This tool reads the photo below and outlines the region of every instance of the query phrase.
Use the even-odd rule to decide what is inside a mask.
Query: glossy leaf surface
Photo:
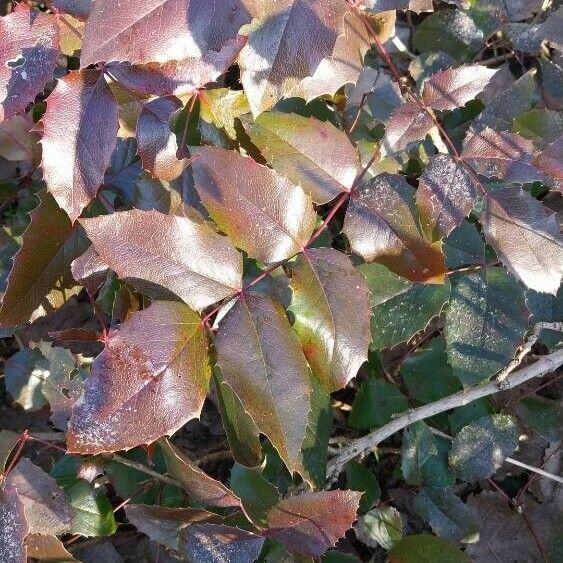
[[[190,306],[198,311],[236,292],[241,287],[242,265],[241,257],[226,238],[216,234],[208,225],[196,223],[188,218],[167,215],[154,211],[133,210],[89,219],[83,219],[81,223],[99,255],[107,265],[121,277],[149,282],[164,287],[182,299]]]
[[[335,544],[352,525],[355,519],[361,494],[356,492],[335,490],[315,493],[306,493],[284,499],[268,513],[268,523],[271,535],[282,542],[287,548],[300,554],[318,557]]]
[[[383,147],[388,151],[403,151],[411,142],[422,140],[433,126],[433,121],[430,115],[415,102],[408,102],[400,107],[393,113],[387,126],[385,136],[383,140]]]
[[[382,174],[360,186],[350,199],[344,223],[343,231],[349,239],[352,250],[368,261],[376,261],[385,265],[394,272],[414,282],[442,283],[444,279],[444,260],[439,244],[433,244],[423,236],[418,225],[418,219],[413,200],[414,191],[402,177],[396,175]]]
[[[298,115],[272,111],[261,114],[255,121],[249,119],[244,122],[245,128],[253,142],[257,146],[273,168],[309,193],[315,203],[323,204],[335,198],[338,194],[351,188],[359,170],[359,161],[357,152],[344,133],[329,122],[323,122],[313,118],[308,118]]]
[[[0,18],[0,122],[24,110],[51,78],[56,65],[58,54],[58,29],[53,15],[34,12],[22,4],[10,14]]]
[[[268,263],[278,262],[292,256],[304,247],[313,231],[315,216],[310,197],[305,194],[303,190],[272,170],[234,152],[210,147],[200,147],[191,151],[196,160],[192,163],[195,185],[202,202],[221,230],[227,233],[236,245],[258,260]]]
[[[162,436],[172,434],[189,420],[199,416],[208,387],[210,373],[207,350],[207,339],[198,316],[182,303],[156,301],[148,308],[131,316],[120,328],[108,337],[104,351],[96,359],[92,367],[92,374],[86,382],[84,396],[74,406],[67,436],[67,446],[70,451],[92,454],[131,448],[141,444],[148,444]]]
[[[241,298],[227,314],[222,322],[216,339],[217,361],[226,384],[230,386],[254,421],[260,431],[268,437],[290,470],[295,471],[300,469],[300,448],[305,436],[310,404],[309,369],[296,335],[292,330],[281,306],[271,298],[255,294],[248,294]],[[284,359],[283,363],[279,363],[280,358]]]
[[[496,190],[488,193],[482,218],[484,235],[487,241],[495,250],[503,263],[513,275],[531,289],[541,292],[556,294],[563,274],[563,240],[557,223],[556,216],[541,203],[533,198],[521,188],[514,187]]]
[[[310,249],[303,253],[292,272],[291,285],[293,292],[291,310],[295,317],[294,327],[301,341],[304,353],[313,372],[327,391],[331,392],[346,386],[349,380],[355,376],[359,368],[367,358],[367,350],[371,339],[369,330],[370,322],[368,289],[362,276],[356,272],[350,260],[343,254],[332,249]]]
[[[98,70],[73,71],[58,82],[55,89],[48,99],[47,108],[42,120],[44,132],[41,142],[43,150],[42,169],[47,186],[61,208],[67,212],[72,222],[78,218],[84,209],[95,197],[104,180],[104,174],[110,163],[111,155],[115,147],[118,128],[118,106],[105,80],[104,73]]]

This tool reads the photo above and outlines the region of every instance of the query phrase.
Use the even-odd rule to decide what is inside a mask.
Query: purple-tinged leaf
[[[482,216],[483,232],[487,241],[496,251],[498,256],[511,273],[528,287],[537,291],[555,295],[560,285],[563,272],[563,238],[560,233],[558,222],[555,214],[518,186],[488,191]]]
[[[7,487],[0,489],[0,529],[2,532],[0,535],[0,561],[8,563],[27,563],[27,550],[24,544],[24,540],[29,530],[28,525],[24,511],[24,506],[15,488]]]
[[[207,336],[199,317],[185,305],[177,302],[155,301],[147,309],[133,314],[107,338],[105,350],[94,360],[91,376],[87,380],[83,397],[74,405],[67,435],[68,451],[94,454],[132,448],[142,444],[149,444],[163,436],[172,434],[190,420],[199,416],[208,388],[210,373]]]
[[[268,437],[290,470],[297,471],[301,468],[300,450],[306,431],[310,406],[310,373],[297,336],[292,330],[282,306],[270,297],[257,294],[242,295],[221,322],[215,343],[217,354],[217,361],[222,373],[224,384],[228,384],[240,400],[244,409],[249,413],[259,430]]]
[[[312,493],[306,493],[284,499],[268,513],[269,536],[277,539],[282,542],[287,549],[306,556],[319,557],[337,542],[352,526],[355,519],[362,493],[351,491],[334,490]]]
[[[159,443],[163,453],[168,472],[180,482],[189,495],[190,499],[207,506],[222,507],[240,506],[242,501],[220,482],[207,475],[186,457],[180,449],[176,447],[167,439],[162,439]]]
[[[467,217],[473,208],[477,192],[475,179],[468,172],[461,162],[447,155],[438,155],[431,157],[419,181],[419,185],[416,194],[416,202],[420,212],[421,222],[423,229],[431,239],[444,238]]]
[[[128,278],[141,286],[141,280],[162,286],[184,300],[189,306],[198,311],[237,292],[242,285],[242,258],[226,237],[218,235],[206,224],[199,224],[187,218],[163,214],[156,211],[132,210],[94,218],[80,220],[88,236],[103,261],[121,277]]]
[[[432,243],[423,236],[418,225],[418,217],[413,203],[414,191],[401,176],[384,173],[363,184],[352,194],[345,217],[343,231],[349,240],[352,250],[369,262],[374,261],[382,263],[394,272],[414,282],[442,283],[444,279],[445,267],[440,243]]]
[[[382,141],[383,148],[388,152],[398,152],[404,149],[412,142],[422,140],[433,126],[433,120],[429,113],[414,102],[408,102],[394,111],[386,128],[385,136]]]
[[[312,0],[306,3],[299,0],[264,0],[252,3],[252,15],[254,19],[249,31],[247,44],[240,53],[241,80],[254,116],[274,106],[279,99],[287,95],[304,79],[314,74],[322,60],[332,55],[337,39],[342,32],[344,17],[349,8],[346,0]]]
[[[85,287],[91,297],[95,294],[107,278],[108,268],[95,250],[93,245],[90,245],[85,252],[75,259],[71,264],[71,269],[72,275],[76,281]]]
[[[210,147],[190,148],[194,160],[192,166],[196,189],[204,205],[221,230],[225,232],[238,247],[244,250],[252,257],[266,263],[275,263],[293,256],[305,246],[313,231],[316,215],[313,209],[311,199],[300,186],[294,184],[274,171],[236,152]]]
[[[563,194],[563,136],[550,144],[538,155],[534,161],[534,165],[543,173],[553,179],[553,189]]]
[[[486,86],[497,71],[481,65],[468,65],[455,68],[450,68],[440,71],[433,75],[425,82],[422,93],[422,98],[425,104],[436,110],[453,110],[464,105],[469,101],[475,98]]]
[[[0,310],[0,326],[11,326],[25,323],[59,279],[63,279],[63,285],[67,286],[73,280],[69,270],[72,260],[84,252],[87,246],[87,241],[78,225],[73,227],[66,213],[59,208],[51,195],[43,192],[39,205],[31,214],[31,223],[23,235],[23,243],[20,251],[16,254]]]
[[[132,65],[128,63],[111,63],[106,66],[106,70],[126,89],[148,95],[166,96],[172,94],[179,96],[190,93],[210,82],[214,81],[227,70],[234,61],[245,43],[244,37],[227,42],[220,52],[210,51],[201,57],[192,57],[177,61],[171,61],[164,64],[149,63],[144,65]]]
[[[91,12],[93,0],[53,0],[53,5],[57,11],[68,14],[80,20],[86,20]]]
[[[180,539],[179,535],[182,529],[194,523],[212,519],[218,519],[217,515],[202,509],[184,508],[172,508],[157,506],[139,505],[129,504],[125,506],[125,511],[129,522],[135,526],[137,530],[147,535],[150,539],[175,550],[180,550]]]
[[[261,114],[256,120],[244,119],[243,124],[252,141],[256,145],[272,167],[309,193],[315,203],[324,204],[338,196],[342,191],[349,191],[360,169],[358,153],[344,132],[339,130],[331,122],[323,122],[311,117],[272,111]]]
[[[53,15],[34,11],[19,3],[13,12],[0,18],[0,122],[24,110],[44,88],[48,80],[52,78],[58,56],[58,28]]]
[[[505,131],[499,132],[487,127],[483,131],[470,133],[464,144],[461,157],[480,174],[504,180],[508,182],[526,182],[541,179],[541,174],[532,163],[534,158],[535,150],[532,142],[514,133]]]
[[[332,392],[344,387],[357,373],[361,365],[366,361],[369,344],[371,339],[370,328],[370,309],[369,292],[363,276],[355,270],[351,261],[347,256],[331,248],[309,249],[300,255],[299,260],[292,270],[291,285],[293,292],[291,310],[295,317],[294,327],[299,337],[305,355],[314,374],[328,392]]]
[[[127,61],[133,64],[140,63],[179,61],[188,58],[199,58],[212,51],[220,51],[226,42],[236,37],[241,26],[249,22],[249,16],[241,0],[223,0],[219,3],[206,0],[133,0],[123,3],[112,0],[97,0],[87,21],[81,58],[81,68],[100,62]]]
[[[20,434],[13,432],[9,430],[0,430],[0,474],[4,474],[8,460],[13,450],[19,442]]]
[[[40,137],[34,129],[35,126],[31,118],[26,114],[22,115],[16,115],[4,121],[0,121],[0,157],[4,158],[10,161],[25,161],[31,165],[36,165],[40,162],[41,154],[40,146],[38,142]]]
[[[137,123],[136,133],[138,144],[138,150],[143,166],[153,177],[166,181],[171,181],[179,177],[184,170],[186,161],[177,157],[178,145],[175,133],[171,130],[170,121],[173,114],[182,108],[182,102],[174,96],[166,96],[150,101],[144,105]]]
[[[79,217],[83,210],[95,197],[104,180],[104,174],[110,163],[112,153],[115,147],[118,128],[118,108],[117,103],[106,82],[102,70],[85,70],[80,72],[74,71],[61,79],[47,101],[47,108],[42,120],[44,132],[41,142],[43,149],[42,166],[47,187],[62,208],[66,211],[73,222]]]
[[[264,542],[264,538],[253,533],[234,527],[218,524],[196,523],[184,528],[181,534],[181,550],[187,558],[188,563],[253,563],[259,556]]]
[[[23,505],[30,533],[54,535],[70,532],[73,514],[71,505],[64,492],[57,484],[56,480],[26,458],[22,458],[9,474],[5,484],[16,489]]]

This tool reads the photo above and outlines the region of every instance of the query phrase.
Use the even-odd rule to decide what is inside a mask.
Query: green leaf
[[[324,388],[329,392],[343,388],[357,373],[361,365],[366,361],[370,338],[369,292],[364,279],[354,268],[352,262],[346,255],[330,248],[308,249],[301,254],[292,270],[291,285],[293,295],[290,309],[296,319],[293,326],[299,337],[305,355],[314,374]]]
[[[435,12],[421,22],[415,29],[412,40],[415,48],[420,52],[442,51],[450,55],[457,60],[461,62],[465,61],[477,53],[482,46],[484,41],[483,33],[469,16],[460,10],[451,10],[447,9]]]
[[[541,148],[550,143],[556,140],[563,135],[563,118],[560,111],[544,109],[533,109],[520,115],[514,120],[513,127],[514,131],[526,138],[531,140]]]
[[[450,284],[447,278],[443,284],[436,285],[412,283],[388,270],[384,265],[370,263],[361,265],[357,268],[366,278],[371,295],[372,313],[371,327],[372,333],[372,349],[379,349],[390,347],[407,340],[418,331],[425,328],[432,318],[439,315],[450,294]]]
[[[456,408],[448,415],[448,419],[451,432],[455,435],[465,426],[476,420],[493,413],[494,411],[493,407],[489,398],[484,397],[476,400],[468,404]]]
[[[524,424],[550,441],[557,441],[560,437],[560,431],[563,421],[558,402],[541,397],[542,396],[533,395],[522,399],[517,407],[516,412]]]
[[[260,469],[256,468],[248,468],[236,463],[231,471],[231,477],[230,484],[233,491],[242,501],[245,511],[254,523],[262,527],[267,527],[267,512],[280,501],[280,495],[275,486],[262,477]]]
[[[386,381],[379,379],[370,379],[362,383],[362,384],[354,400],[348,422],[351,427],[358,429],[370,429],[381,426],[390,421],[394,415],[401,413],[407,410],[409,406],[407,399],[399,390],[396,386]]]
[[[480,234],[474,225],[468,221],[464,221],[444,240],[444,251],[446,259],[446,266],[450,269],[454,269],[466,266],[480,265],[484,264],[485,258],[485,244]]]
[[[403,441],[401,451],[401,467],[404,478],[408,483],[415,484],[420,483],[422,479],[422,468],[432,455],[436,455],[438,452],[432,432],[424,422],[419,421],[406,428],[403,435]]]
[[[460,389],[459,381],[454,377],[451,366],[447,363],[446,346],[444,337],[440,336],[433,339],[426,345],[418,349],[404,360],[401,366],[401,377],[409,392],[411,398],[423,404],[429,403],[454,393]]]
[[[261,433],[266,434],[292,473],[301,469],[301,446],[305,437],[310,407],[310,371],[296,334],[291,328],[282,306],[270,297],[254,293],[245,293],[229,311],[221,322],[215,343],[218,363],[225,381],[239,398],[244,408],[253,419]]]
[[[360,560],[355,556],[333,550],[329,550],[322,558],[322,563],[360,563]]]
[[[518,448],[519,434],[517,426],[513,418],[503,414],[495,414],[480,419],[464,427],[457,435],[453,441],[449,456],[450,465],[460,478],[467,481],[471,481],[488,478],[501,466],[505,458],[511,455]]]
[[[526,290],[526,305],[532,315],[530,319],[531,325],[541,321],[550,322],[558,321],[563,318],[563,287],[560,287],[556,295],[541,293],[531,290]],[[540,340],[547,346],[551,348],[557,345],[561,339],[561,333],[557,331],[547,330],[542,330],[540,334]]]
[[[219,410],[231,452],[235,461],[248,467],[254,467],[260,464],[262,460],[262,450],[259,432],[253,420],[244,409],[240,401],[229,385],[223,383],[223,379],[218,368],[213,372],[215,377]]]
[[[417,514],[429,524],[437,535],[446,539],[468,543],[473,543],[479,540],[479,527],[472,510],[448,489],[433,487],[422,489],[414,500],[414,507]]]
[[[375,503],[379,501],[381,494],[379,483],[377,477],[367,468],[359,462],[352,460],[346,465],[346,480],[348,488],[352,490],[364,493],[360,501],[359,511],[364,512],[370,509]]]
[[[311,409],[309,413],[307,431],[301,447],[303,462],[302,477],[315,489],[322,489],[326,480],[327,452],[332,426],[331,396],[322,387],[314,375],[311,379]]]
[[[335,198],[338,194],[351,188],[360,167],[357,151],[344,133],[329,122],[321,121],[311,117],[307,118],[296,114],[273,111],[262,113],[254,122],[251,118],[243,119],[244,126],[252,141],[260,150],[271,166],[294,183],[300,185],[313,199],[316,204],[323,204]]]
[[[14,449],[20,438],[20,434],[18,434],[9,430],[0,430],[0,474],[3,474],[5,470],[7,462],[13,449]]]
[[[66,491],[67,495],[70,500],[73,510],[72,533],[87,536],[107,536],[111,535],[116,531],[117,527],[111,505],[106,496],[99,492],[95,491],[92,485],[82,480],[78,480],[75,484],[71,485]]]
[[[359,539],[364,543],[370,547],[376,547],[379,545],[386,550],[390,550],[395,545],[403,539],[403,525],[401,516],[397,509],[389,506],[380,508],[376,508],[361,517],[355,529]]]
[[[501,268],[489,268],[475,273],[457,275],[452,282],[452,294],[449,308],[446,314],[445,334],[447,346],[448,360],[452,366],[454,374],[465,387],[488,379],[499,370],[513,357],[516,350],[522,342],[527,329],[528,312],[525,306],[522,287]]]
[[[16,403],[17,403],[25,410],[35,411],[40,409],[47,404],[45,397],[42,391],[43,384],[49,375],[49,362],[46,360],[38,349],[23,348],[16,353],[7,360],[4,368],[6,388]]]
[[[454,545],[447,541],[427,534],[420,534],[406,537],[400,542],[394,546],[388,554],[390,563],[472,563],[467,555],[457,549]]]

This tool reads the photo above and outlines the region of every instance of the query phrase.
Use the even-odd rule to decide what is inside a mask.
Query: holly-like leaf
[[[471,509],[454,494],[451,490],[437,487],[427,487],[420,491],[414,500],[414,507],[417,514],[427,522],[428,522],[437,535],[443,538],[464,543],[473,543],[479,540],[479,526]]]
[[[475,180],[461,163],[448,155],[437,155],[430,159],[419,181],[419,185],[416,194],[416,202],[419,209],[423,228],[430,238],[440,238],[448,236],[454,228],[458,226],[474,207],[477,190]]]
[[[308,249],[301,254],[297,263],[292,269],[291,286],[293,293],[291,308],[295,318],[294,327],[300,339],[304,353],[313,372],[327,391],[331,392],[344,387],[355,375],[366,359],[370,339],[370,310],[369,295],[365,280],[354,268],[349,258],[334,249],[324,248],[322,249]]]
[[[390,563],[454,563],[471,563],[471,559],[463,552],[457,549],[455,545],[443,539],[427,534],[410,535],[403,539],[392,548],[388,554]]]
[[[405,149],[411,142],[422,140],[434,125],[433,119],[429,113],[417,103],[413,102],[407,102],[392,113],[389,123],[387,125],[385,135],[382,141],[383,148],[388,152],[399,152]]]
[[[218,362],[225,383],[230,386],[254,421],[259,430],[268,437],[290,470],[297,471],[301,467],[300,450],[306,431],[310,406],[310,373],[297,336],[292,330],[281,305],[269,297],[256,294],[244,294],[221,321],[215,344]]]
[[[467,425],[458,433],[453,442],[449,455],[449,461],[450,465],[461,479],[468,481],[489,478],[502,464],[505,458],[511,455],[518,447],[518,428],[513,418],[503,414],[494,414],[480,419]]]
[[[169,61],[178,61],[190,57],[199,58],[211,51],[220,51],[227,41],[235,38],[241,26],[249,22],[249,16],[241,0],[225,0],[218,3],[210,3],[206,0],[133,0],[125,4],[118,4],[110,0],[97,0],[87,21],[81,58],[81,68],[101,62],[126,61],[133,63],[165,63]]]
[[[106,82],[103,71],[93,70],[74,71],[58,81],[56,88],[47,100],[47,108],[42,120],[44,132],[41,142],[43,150],[42,168],[48,189],[73,222],[79,217],[83,210],[95,197],[104,180],[104,174],[110,163],[112,153],[115,147],[118,128],[118,108],[117,103]]]
[[[538,155],[534,161],[534,165],[543,173],[545,173],[553,179],[553,189],[563,194],[563,136],[550,144]]]
[[[335,544],[353,524],[362,494],[352,491],[333,490],[314,493],[306,493],[284,499],[268,513],[269,535],[281,541],[288,550],[307,556],[318,557]]]
[[[447,346],[448,361],[452,366],[454,375],[466,386],[487,380],[499,370],[513,357],[516,350],[521,344],[527,329],[529,314],[525,305],[524,292],[517,282],[501,268],[491,268],[477,272],[458,276],[452,281],[452,295],[446,317],[445,335]]]
[[[487,242],[493,246],[501,260],[511,273],[523,282],[526,286],[539,292],[556,294],[563,274],[563,241],[555,214],[521,188],[516,187],[495,190],[487,194],[482,219],[483,231]]]
[[[24,545],[24,540],[29,530],[28,525],[24,511],[24,506],[20,498],[16,489],[8,486],[0,490],[0,528],[3,532],[0,535],[0,560],[10,563],[27,563],[27,551]]]
[[[361,0],[360,4],[368,10],[376,13],[391,10],[410,10],[418,13],[426,11],[433,11],[432,0]]]
[[[27,322],[32,314],[60,278],[65,286],[71,281],[70,267],[72,260],[84,252],[88,243],[78,226],[73,227],[65,212],[60,209],[51,195],[43,192],[39,204],[31,214],[31,223],[23,235],[22,247],[15,257],[13,266],[8,279],[8,287],[4,295],[0,312],[0,326],[18,325]]]
[[[214,514],[202,509],[184,508],[171,508],[159,506],[137,505],[129,504],[125,506],[125,510],[128,520],[141,532],[147,535],[150,539],[168,547],[174,550],[180,550],[180,531],[191,524],[215,518],[218,518]]]
[[[407,341],[417,332],[427,326],[431,319],[440,314],[443,307],[448,300],[450,292],[450,284],[447,278],[443,284],[414,284],[392,272],[384,266],[379,264],[362,264],[357,268],[366,278],[369,290],[372,310],[371,324],[372,340],[371,348],[376,349],[392,347],[401,342]]]
[[[401,514],[394,508],[390,506],[382,506],[384,507],[372,509],[360,518],[358,523],[355,528],[358,539],[370,547],[376,548],[379,545],[386,550],[390,550],[394,545],[402,539],[403,535],[403,524]]]
[[[10,118],[0,122],[0,156],[10,161],[28,161],[34,165],[39,163],[41,151],[38,143],[39,139],[37,132],[33,130],[34,124],[32,120],[26,115],[15,115]]]
[[[294,183],[300,185],[312,198],[315,203],[323,204],[335,198],[340,193],[351,189],[360,167],[358,153],[345,134],[328,121],[320,121],[314,118],[272,111],[261,114],[256,120],[246,119],[242,122],[252,141],[260,150],[271,166]]]
[[[281,261],[297,253],[305,246],[313,231],[316,216],[310,198],[301,187],[292,183],[272,170],[236,152],[208,147],[190,149],[195,160],[192,165],[195,185],[202,202],[221,230],[228,234],[236,245],[244,250],[251,256],[263,262],[270,263]]]
[[[150,443],[163,436],[172,434],[190,420],[199,416],[208,388],[210,373],[208,362],[208,344],[204,329],[198,316],[186,306],[177,302],[155,301],[145,310],[135,313],[107,338],[104,351],[94,361],[91,375],[85,384],[84,396],[74,406],[67,436],[67,445],[70,452],[94,454],[131,448]]]
[[[193,524],[185,528],[182,533],[181,546],[181,551],[186,555],[188,563],[199,563],[203,561],[210,563],[253,563],[260,554],[264,542],[264,538],[253,533],[234,527],[218,524],[202,524]]]
[[[144,169],[151,173],[153,177],[166,181],[171,181],[180,176],[185,167],[185,161],[177,157],[178,145],[176,137],[170,126],[171,116],[182,107],[181,101],[174,96],[167,96],[156,99],[144,104],[137,123],[136,134],[138,142],[138,150]]]
[[[202,56],[191,57],[180,60],[173,60],[164,64],[153,63],[132,65],[128,63],[111,63],[105,66],[106,70],[124,88],[131,91],[146,95],[166,96],[171,94],[181,96],[193,92],[211,82],[216,80],[220,75],[224,73],[233,62],[244,45],[244,38],[238,38],[226,42],[219,52],[215,51],[209,51]]]
[[[156,211],[132,210],[80,221],[97,252],[106,264],[120,276],[138,283],[142,280],[161,286],[177,295],[191,307],[198,311],[238,291],[242,283],[242,258],[226,238],[217,234],[206,224],[198,224],[188,218],[162,214]]]
[[[508,132],[499,132],[488,127],[481,131],[470,133],[464,144],[461,157],[480,174],[505,180],[509,182],[527,182],[541,179],[541,175],[532,163],[535,153],[533,143],[514,133]]]
[[[85,481],[80,479],[65,490],[70,500],[73,510],[72,533],[84,536],[109,536],[116,532],[117,526],[110,502],[105,495],[94,489],[94,487]]]
[[[487,85],[497,70],[493,70],[481,65],[465,65],[457,68],[449,68],[432,75],[424,84],[422,98],[425,104],[436,110],[453,110],[464,105],[469,101],[475,98]]]
[[[159,443],[165,458],[166,465],[168,470],[182,485],[192,499],[207,506],[216,506],[221,507],[240,506],[242,501],[220,482],[207,475],[194,464],[176,447],[169,440],[163,439]]]
[[[346,214],[343,230],[350,242],[352,250],[368,261],[376,261],[384,264],[392,271],[414,282],[443,283],[445,273],[444,258],[440,249],[441,243],[433,244],[422,235],[413,201],[414,191],[403,177],[384,173],[363,184],[352,194]]]
[[[14,11],[0,19],[0,122],[24,110],[44,88],[47,82],[52,76],[58,56],[58,28],[53,15],[30,10],[28,6],[19,3]]]
[[[254,116],[273,107],[278,100],[285,96],[305,78],[314,74],[321,61],[332,54],[337,38],[342,33],[344,15],[349,8],[345,0],[315,0],[305,3],[298,0],[264,0],[252,4],[252,15],[254,19],[248,34],[248,42],[241,52],[239,59],[242,74],[241,79]]]
[[[49,376],[48,363],[38,349],[23,348],[10,357],[6,362],[4,369],[6,389],[12,397],[14,401],[20,405],[24,410],[39,410],[47,404],[42,392],[43,381]]]
[[[57,484],[56,480],[26,458],[22,458],[9,474],[6,482],[8,486],[17,489],[19,497],[23,505],[30,532],[39,534],[56,535],[69,532],[71,528],[72,516],[71,505],[64,492]]]

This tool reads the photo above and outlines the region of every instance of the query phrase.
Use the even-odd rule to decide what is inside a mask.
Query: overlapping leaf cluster
[[[358,430],[380,427],[401,412],[493,378],[514,356],[534,321],[559,321],[563,249],[556,210],[562,186],[561,10],[543,13],[542,2],[453,2],[435,12],[428,0],[202,0],[54,1],[37,7],[20,4],[0,21],[0,157],[25,164],[24,181],[6,182],[7,206],[28,194],[0,235],[7,239],[0,328],[28,344],[6,362],[6,389],[24,409],[50,408],[52,425],[65,434],[67,455],[47,474],[20,454],[27,437],[1,433],[0,560],[15,563],[32,558],[73,560],[57,535],[112,535],[117,525],[108,499],[89,483],[105,471],[125,505],[127,522],[166,548],[193,562],[311,561],[323,555],[351,528],[361,512],[355,535],[369,547],[383,546],[392,561],[468,561],[467,554],[444,540],[473,545],[480,536],[475,514],[451,489],[457,480],[488,479],[518,447],[519,425],[511,413],[496,413],[489,401],[455,410],[432,428],[421,421],[404,430],[398,470],[406,483],[421,487],[413,507],[438,537],[419,533],[404,539],[400,512],[381,503],[378,479],[363,465],[351,461],[346,470],[347,490],[324,490],[334,396],[353,402],[347,424]],[[198,417],[208,399],[219,409],[233,460],[229,488],[203,471],[168,439]],[[51,325],[52,316],[71,302],[88,306],[92,323]],[[410,53],[394,29],[398,9],[417,19]],[[395,375],[381,376],[380,353],[408,342]],[[137,466],[141,463],[167,483],[162,495],[150,496]],[[508,56],[482,61],[497,36],[521,66],[510,65]],[[38,337],[26,332],[42,321],[48,327]],[[400,49],[391,60],[385,41]],[[121,474],[141,487],[128,490]],[[542,412],[555,412],[553,405],[535,405]],[[407,70],[401,62],[405,52],[412,58]],[[456,434],[452,445],[442,433]]]

